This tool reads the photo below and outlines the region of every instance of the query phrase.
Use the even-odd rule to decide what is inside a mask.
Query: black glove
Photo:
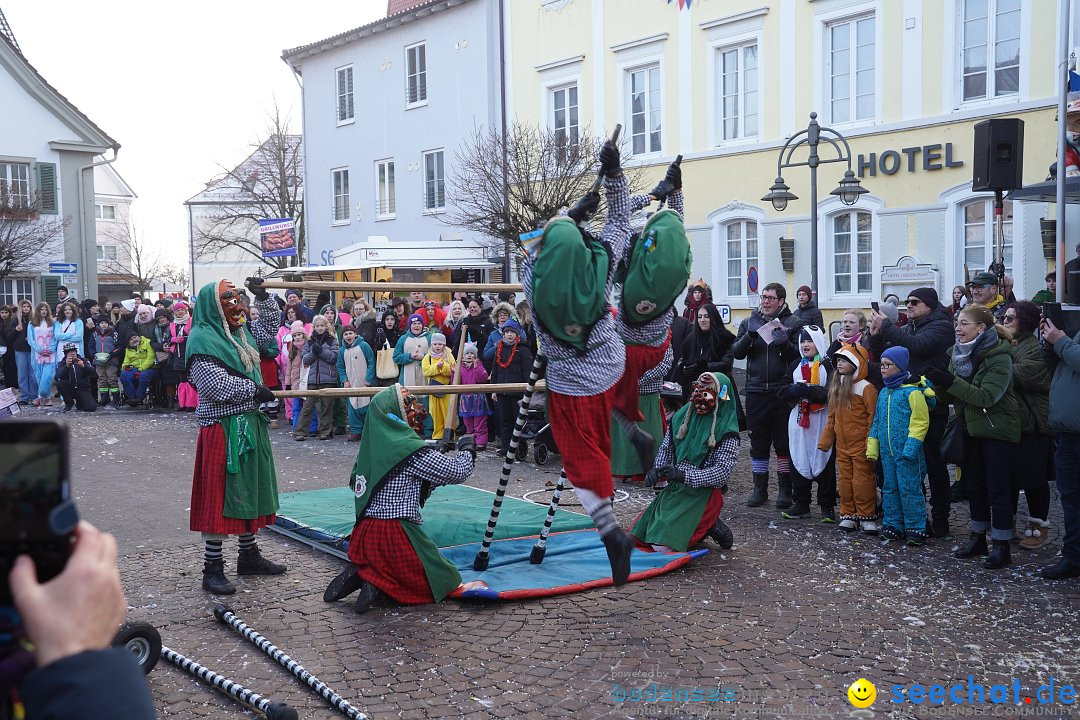
[[[664,180],[672,185],[673,190],[678,190],[682,189],[682,184],[681,165],[672,162],[667,171]]]
[[[617,146],[609,140],[604,142],[599,152],[599,158],[601,166],[600,173],[608,177],[616,177],[621,176],[622,172],[620,158],[620,152]]]
[[[263,283],[263,278],[259,277],[247,277],[245,280],[245,285],[252,293],[257,301],[265,301],[269,296],[268,292],[262,287]]]
[[[650,191],[649,195],[653,197],[658,201],[662,202],[666,200],[667,196],[674,191],[674,187],[672,183],[666,179],[660,181],[654,189]]]
[[[256,402],[263,403],[272,402],[275,398],[274,392],[264,385],[260,384],[256,384],[255,397]]]
[[[674,465],[668,464],[657,469],[660,476],[669,481],[679,481],[681,482],[685,480],[685,472]]]
[[[475,437],[474,435],[464,435],[457,440],[456,448],[460,452],[467,452],[471,454],[473,460],[475,461],[477,457],[477,449]]]
[[[577,223],[581,223],[593,215],[599,206],[600,196],[597,192],[590,191],[583,196],[575,205],[568,210],[568,216]]]
[[[807,398],[809,395],[810,388],[809,384],[796,382],[789,386],[788,390],[789,394],[796,398]]]
[[[456,449],[455,442],[451,439],[445,439],[437,442],[436,449],[440,452],[446,454]]]
[[[772,332],[771,334],[774,342],[782,342],[787,341],[789,337],[787,328],[780,327],[778,328],[773,328]]]
[[[660,479],[659,471],[655,466],[646,473],[644,480],[644,486],[650,488],[654,487]]]
[[[949,372],[933,367],[928,367],[925,372],[925,376],[930,380],[934,387],[947,390],[953,383],[956,377]]]

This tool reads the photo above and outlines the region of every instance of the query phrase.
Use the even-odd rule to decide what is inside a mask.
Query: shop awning
[[[1005,198],[1012,201],[1027,202],[1057,203],[1057,188],[1056,181],[1047,181],[1026,186],[1012,191]],[[1067,204],[1080,204],[1080,177],[1068,177],[1065,184],[1065,196]]]

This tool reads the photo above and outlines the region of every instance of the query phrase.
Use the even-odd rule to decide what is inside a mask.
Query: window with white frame
[[[758,47],[756,42],[739,46],[722,48],[717,51],[717,70],[719,107],[717,113],[717,136],[722,142],[758,136]]]
[[[98,261],[117,261],[117,245],[97,245],[97,250],[96,257]]]
[[[16,305],[20,300],[27,299],[33,303],[34,299],[34,283],[33,279],[27,278],[8,277],[0,280],[0,304],[7,305]],[[14,352],[14,349],[9,348],[9,351]]]
[[[332,222],[337,223],[349,223],[350,217],[349,172],[348,168],[332,169],[332,183],[333,203]]]
[[[412,105],[426,102],[427,98],[426,69],[426,46],[423,42],[406,48],[406,105]]]
[[[737,219],[726,224],[723,229],[726,239],[727,267],[727,295],[744,295],[746,291],[745,279],[749,268],[758,264],[758,225],[755,220],[743,219]]]
[[[549,125],[559,142],[568,142],[573,145],[578,141],[579,123],[578,86],[575,83],[549,89],[549,103],[551,111]]]
[[[395,169],[395,164],[392,159],[376,161],[376,188],[377,192],[376,205],[376,219],[390,219],[396,216]]]
[[[29,207],[31,203],[30,180],[30,167],[29,163],[0,162],[0,208],[7,209],[24,209]]]
[[[966,203],[962,207],[963,261],[972,273],[987,269],[996,257],[995,229],[993,199],[985,198]],[[1013,201],[1005,201],[1003,209],[1003,257],[1006,267],[1006,272],[1011,274],[1013,263]]]
[[[351,65],[336,69],[337,89],[337,123],[342,124],[354,120],[354,94],[353,69]]]
[[[111,204],[99,204],[95,204],[95,217],[97,220],[110,221],[116,221],[116,206]]]
[[[869,293],[872,288],[873,264],[873,239],[872,214],[864,211],[845,211],[829,217],[833,254],[833,263],[834,293],[839,294]]]
[[[428,212],[441,211],[445,209],[444,162],[444,150],[424,152],[423,158],[424,180],[424,210]]]
[[[875,111],[875,16],[871,15],[849,19],[826,25],[826,95],[832,123],[841,123],[874,118]]]
[[[961,4],[962,50],[962,100],[967,101],[987,99],[1017,94],[1019,90],[1021,57],[1020,52],[1021,0],[959,0]]]
[[[635,155],[662,151],[662,117],[661,113],[662,101],[660,67],[658,63],[626,71],[628,120],[631,144],[631,153]]]

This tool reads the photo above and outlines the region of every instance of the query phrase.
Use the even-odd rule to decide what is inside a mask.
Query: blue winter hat
[[[882,353],[882,359],[888,359],[902,372],[906,372],[909,366],[910,356],[908,349],[902,346],[894,346],[889,348]]]
[[[510,318],[504,325],[502,329],[504,333],[508,330],[512,330],[517,334],[519,338],[525,334],[521,326],[515,318]]]

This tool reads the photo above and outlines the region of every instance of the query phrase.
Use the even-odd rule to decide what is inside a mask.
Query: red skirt
[[[348,553],[349,560],[358,567],[358,573],[363,580],[370,583],[393,599],[404,604],[425,604],[435,602],[423,564],[413,548],[408,536],[397,519],[390,520],[365,517],[355,524],[349,540]]]
[[[260,368],[263,384],[270,389],[280,389],[279,367],[275,359],[260,358]]]
[[[223,427],[219,422],[209,426],[200,426],[197,441],[190,511],[190,530],[200,532],[230,535],[256,533],[260,528],[275,523],[276,514],[252,519],[229,518],[223,515],[226,474],[226,443]]]
[[[610,463],[611,444],[610,435],[611,413],[617,385],[599,395],[581,396],[567,396],[548,390],[548,409],[552,435],[559,450],[567,477],[574,486],[590,490],[602,498],[611,497],[613,490]],[[636,405],[637,392],[635,386],[634,395]]]
[[[668,338],[660,347],[641,345],[627,345],[625,349],[625,370],[615,389],[614,409],[619,410],[632,422],[641,422],[644,418],[639,407],[639,381],[643,374],[660,364],[670,343],[670,332]]]

